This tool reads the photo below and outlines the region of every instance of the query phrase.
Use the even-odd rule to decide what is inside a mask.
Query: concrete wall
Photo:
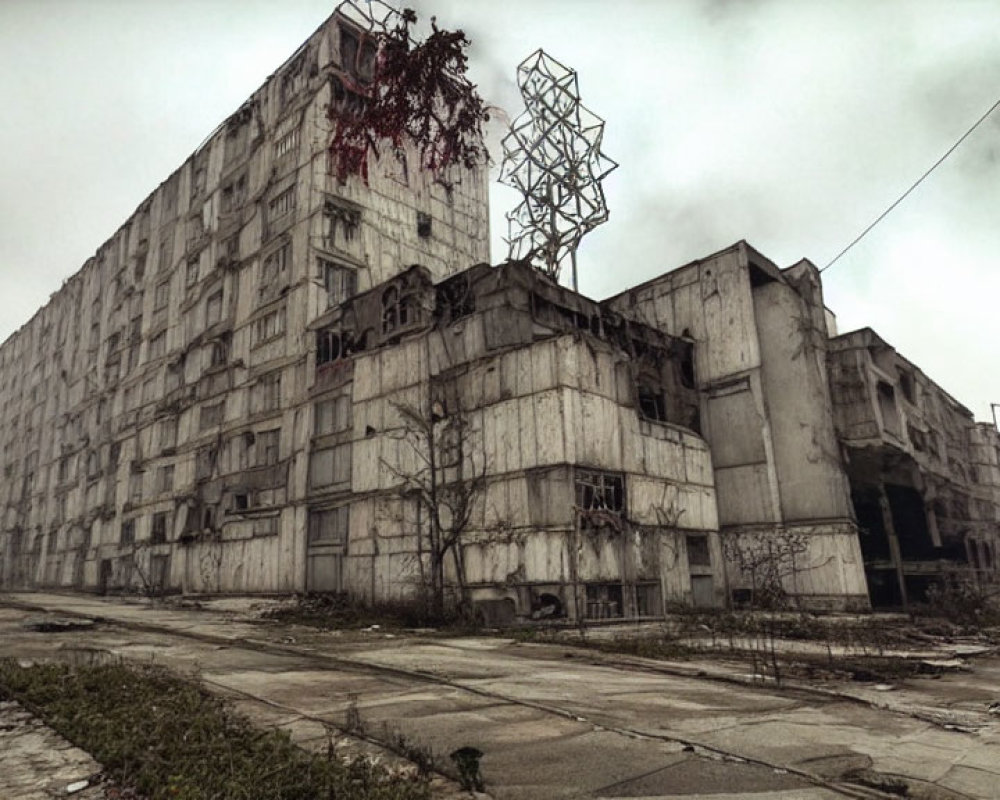
[[[365,289],[417,260],[438,278],[488,256],[486,170],[455,170],[440,181],[420,168],[413,149],[372,162],[367,184],[354,178],[341,185],[328,172],[326,149],[331,124],[326,116],[334,81],[352,77],[340,60],[341,19],[332,16],[208,141],[142,203],[134,214],[27,324],[0,346],[0,398],[4,512],[0,524],[0,579],[6,585],[137,586],[155,576],[166,588],[193,591],[285,591],[305,586],[305,498],[311,416],[304,369],[314,343],[307,323],[341,300],[338,289]],[[326,289],[326,265],[354,278]],[[276,446],[255,448],[254,441],[275,431]]]

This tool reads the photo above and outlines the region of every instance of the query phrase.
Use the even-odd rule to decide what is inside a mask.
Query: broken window
[[[337,508],[319,511],[311,511],[309,517],[309,544],[328,544],[343,545],[347,541],[349,529],[349,506],[342,506]]]
[[[338,306],[357,292],[357,270],[339,265],[327,259],[319,258],[318,261],[320,273],[323,279],[328,301],[328,307]]]
[[[360,32],[340,26],[340,46],[341,68],[355,78],[363,82],[371,81],[373,77],[377,50],[375,43],[372,39]]]
[[[151,544],[164,544],[167,540],[167,522],[168,516],[167,512],[158,512],[153,514],[151,525]]]
[[[401,295],[399,289],[391,285],[382,295],[382,334],[390,333],[398,328],[406,327],[413,321],[412,306],[412,299],[410,295]]]
[[[624,477],[619,474],[598,472],[586,470],[577,470],[575,482],[576,506],[581,518],[581,528],[599,527],[605,524],[620,525],[620,521],[625,509]]]
[[[337,198],[328,197],[325,202],[323,212],[323,225],[322,236],[326,247],[333,249],[344,249],[354,242],[357,235],[361,220],[361,213],[360,209]]]
[[[666,405],[662,389],[648,381],[638,383],[637,390],[637,395],[639,412],[642,417],[648,420],[660,422],[667,422]]]
[[[470,287],[468,278],[462,274],[444,282],[437,287],[436,296],[437,308],[435,314],[449,324],[475,312],[475,297]]]
[[[317,331],[317,359],[316,363],[318,367],[336,360],[342,357],[341,337],[337,332],[329,330]]]

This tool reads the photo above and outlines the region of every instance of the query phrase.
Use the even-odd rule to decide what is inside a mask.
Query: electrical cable
[[[835,263],[865,236],[926,179],[929,175],[957,149],[967,137],[973,133],[1000,105],[1000,98],[930,167],[930,168],[877,218],[825,266],[818,271],[821,273],[828,269]]]

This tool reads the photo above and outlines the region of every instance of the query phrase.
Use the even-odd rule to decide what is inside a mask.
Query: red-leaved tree
[[[329,147],[332,171],[342,181],[355,174],[367,182],[369,154],[378,154],[380,144],[389,143],[395,150],[408,141],[417,147],[422,168],[438,173],[456,163],[468,168],[487,159],[481,126],[489,119],[487,109],[473,84],[466,77],[468,40],[463,32],[440,29],[431,17],[432,32],[424,42],[415,42],[409,33],[418,18],[412,9],[404,9],[394,29],[372,34],[377,49],[371,81],[354,84],[361,102],[331,105],[329,111],[333,132]]]

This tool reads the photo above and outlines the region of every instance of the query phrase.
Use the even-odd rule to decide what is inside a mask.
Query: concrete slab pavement
[[[6,597],[6,601],[54,611],[102,617],[129,628],[97,630],[89,635],[116,652],[156,651],[158,660],[177,665],[199,664],[202,676],[214,685],[261,699],[302,718],[343,724],[347,707],[353,702],[369,730],[395,732],[443,754],[470,742],[484,750],[483,769],[496,797],[724,797],[738,786],[742,796],[783,797],[879,796],[845,786],[840,779],[844,769],[865,766],[878,772],[928,782],[940,797],[1000,798],[1000,726],[985,724],[973,733],[945,730],[930,722],[833,697],[723,684],[696,674],[703,667],[718,669],[718,664],[684,664],[689,674],[668,674],[627,659],[618,664],[566,656],[570,649],[517,644],[504,639],[334,636],[254,624],[234,617],[232,612],[161,609],[76,596],[31,594]],[[963,692],[974,691],[970,676],[963,676]]]

